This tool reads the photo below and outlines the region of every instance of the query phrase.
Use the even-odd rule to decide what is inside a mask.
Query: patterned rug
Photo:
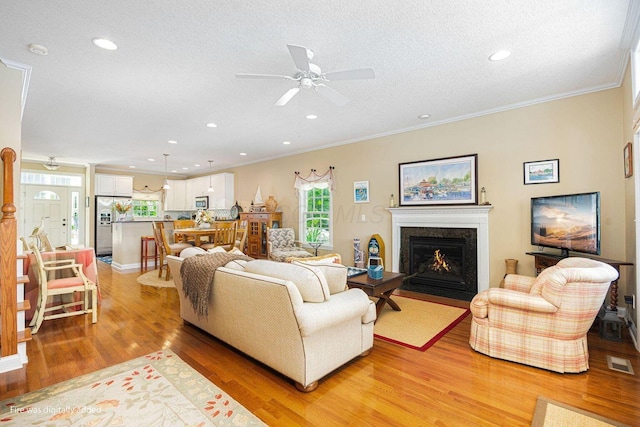
[[[66,425],[103,426],[107,425],[172,426],[211,426],[222,425],[245,426],[264,426],[264,423],[183,361],[168,348],[154,353],[10,399],[0,402],[0,425],[30,426],[41,425],[51,426]]]
[[[145,273],[141,275],[136,279],[138,283],[149,286],[160,287],[176,287],[172,277],[167,281],[165,278],[166,271],[162,276],[163,277],[158,277],[158,270],[154,270]]]
[[[96,256],[97,260],[108,264],[112,264],[112,256],[110,255],[104,255],[102,256]]]
[[[468,309],[395,295],[391,298],[397,303],[402,311],[394,311],[387,303],[383,308],[374,327],[374,336],[379,339],[418,350],[424,351],[434,344],[469,314]]]
[[[534,427],[612,427],[610,426],[629,427],[627,425],[571,406],[542,397],[538,398],[531,426]]]

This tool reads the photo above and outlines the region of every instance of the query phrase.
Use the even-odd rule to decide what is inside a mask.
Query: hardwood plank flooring
[[[543,396],[632,425],[640,425],[640,355],[633,346],[627,329],[622,343],[602,340],[594,329],[589,333],[590,371],[579,374],[560,374],[491,358],[473,351],[468,345],[470,315],[427,351],[421,352],[378,340],[369,356],[356,359],[320,381],[318,389],[311,393],[298,392],[291,381],[196,328],[184,324],[179,317],[179,302],[175,288],[155,288],[138,284],[135,279],[140,273],[119,273],[99,261],[99,276],[102,298],[97,325],[91,324],[89,316],[76,316],[44,322],[40,330],[27,345],[29,361],[25,368],[0,375],[0,401],[168,347],[194,368],[225,391],[269,425],[330,426],[334,425],[367,426],[407,425],[421,426],[528,426],[531,422],[537,397]],[[636,376],[607,369],[606,354],[631,360]],[[405,292],[416,297],[467,307],[469,303]]]

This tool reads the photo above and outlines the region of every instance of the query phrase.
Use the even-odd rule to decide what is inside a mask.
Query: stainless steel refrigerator
[[[115,202],[127,203],[131,203],[131,198],[127,197],[101,196],[96,196],[95,201],[95,210],[96,214],[95,229],[95,243],[96,255],[108,255],[112,254],[112,222],[116,220],[115,207]]]

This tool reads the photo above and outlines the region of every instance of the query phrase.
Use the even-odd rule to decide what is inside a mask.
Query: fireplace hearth
[[[477,292],[476,250],[477,242],[476,229],[454,228],[404,227],[401,231],[401,256],[400,271],[408,275],[401,289],[470,301]]]

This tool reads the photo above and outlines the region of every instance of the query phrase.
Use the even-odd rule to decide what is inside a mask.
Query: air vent
[[[607,362],[609,369],[616,371],[634,375],[634,371],[630,362],[630,360],[607,355]]]

